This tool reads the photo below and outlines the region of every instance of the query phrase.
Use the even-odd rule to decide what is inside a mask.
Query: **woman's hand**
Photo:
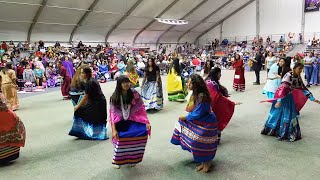
[[[113,130],[112,133],[112,138],[115,139],[119,139],[118,132],[115,130]]]
[[[318,100],[313,101],[318,104],[320,104],[320,101]]]
[[[147,131],[148,130],[152,129],[151,128],[151,125],[150,124],[146,124]]]
[[[79,108],[79,106],[77,104],[74,108],[74,112],[78,110]]]
[[[281,106],[281,102],[277,102],[275,105],[275,108],[279,108]]]
[[[241,102],[236,102],[235,105],[240,105],[244,103]]]
[[[181,116],[180,115],[179,120],[184,121],[186,120],[186,116]]]

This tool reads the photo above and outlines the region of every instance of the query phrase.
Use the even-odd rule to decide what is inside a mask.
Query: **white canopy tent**
[[[0,40],[6,40],[23,41],[27,40],[32,42],[37,40],[69,42],[73,41],[94,42],[107,42],[111,43],[115,42],[134,43],[168,43],[187,42],[192,42],[206,31],[215,26],[226,17],[238,9],[253,2],[254,0],[165,0],[158,1],[154,0],[51,0],[5,0],[0,2]],[[160,23],[153,18],[160,18],[181,19],[189,21],[189,24],[178,26]]]
[[[82,41],[89,43],[108,43],[145,44],[171,44],[187,42],[191,43],[198,42],[204,44],[215,38],[219,39],[238,36],[238,39],[251,39],[258,35],[264,37],[274,34],[281,35],[293,32],[297,34],[301,32],[310,37],[319,35],[320,27],[315,21],[320,17],[320,12],[304,13],[304,0],[0,0],[0,40],[27,41],[32,42],[42,40],[46,42],[60,41],[65,43]],[[173,25],[160,23],[155,18],[186,20],[190,23],[183,25]]]

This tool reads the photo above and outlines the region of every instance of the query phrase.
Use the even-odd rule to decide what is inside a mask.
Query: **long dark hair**
[[[87,66],[82,69],[84,73],[88,76],[88,78],[89,80],[92,76],[92,71],[90,67],[88,66]]]
[[[81,88],[81,80],[80,78],[81,74],[81,70],[88,66],[89,65],[83,65],[79,67],[78,67],[72,79],[71,83],[71,87],[74,88]]]
[[[215,67],[215,68],[210,70],[209,74],[206,80],[208,80],[215,81],[218,85],[219,83],[219,79],[218,74],[221,73],[221,69],[219,67]]]
[[[221,69],[219,67],[215,67],[215,68],[211,70],[207,78],[207,79],[211,79],[210,80],[215,82],[219,87],[220,92],[223,96],[228,97],[229,97],[229,95],[228,91],[225,87],[220,84],[218,74],[219,76],[219,72],[221,75]]]
[[[149,72],[149,70],[148,70],[150,66],[149,63],[150,59],[152,62],[152,67],[153,71],[156,70],[157,64],[156,66],[155,59],[154,57],[149,57],[147,63],[145,70],[145,72]]]
[[[126,76],[122,75],[117,79],[117,83],[116,88],[111,97],[110,98],[110,103],[111,103],[116,106],[121,106],[121,102],[122,88],[122,83],[125,82],[130,82],[129,78]],[[127,93],[127,97],[125,101],[124,100],[124,104],[131,104],[132,101],[134,97],[133,93],[131,89],[129,89]]]
[[[285,60],[285,64],[282,68],[282,73],[281,77],[282,79],[285,75],[287,73],[291,71],[290,65],[291,63],[291,57],[286,57]]]
[[[2,70],[3,74],[7,74],[6,73],[8,70],[13,69],[13,63],[11,62],[7,62],[6,65]]]
[[[181,76],[181,71],[179,61],[180,61],[179,58],[174,58],[174,59],[170,66],[169,72],[170,74],[173,67],[178,76]]]
[[[211,60],[207,60],[205,63],[204,68],[204,72],[205,74],[209,74],[210,70],[214,67],[214,62]],[[210,67],[207,67],[207,63],[209,62],[210,63]]]
[[[241,56],[239,54],[235,54],[234,57],[235,62],[236,61],[241,59]],[[237,56],[239,56],[239,59],[237,59]]]
[[[204,99],[202,99],[202,101],[204,100],[206,102],[210,102],[210,95],[205,82],[201,76],[197,74],[193,74],[190,76],[191,84],[192,82],[193,91],[193,95],[195,98],[195,100],[200,100],[199,97],[200,94],[203,94]]]

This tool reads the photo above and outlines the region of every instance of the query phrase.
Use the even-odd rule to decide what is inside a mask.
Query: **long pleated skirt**
[[[73,120],[73,124],[71,129],[69,133],[70,136],[74,136],[80,138],[80,139],[91,140],[104,140],[108,139],[107,134],[106,122],[104,121],[98,122],[94,122],[88,121],[92,118],[97,118],[94,115],[90,116],[90,114],[100,114],[94,111],[99,111],[99,108],[95,107],[96,108],[91,108],[95,110],[93,111],[89,111],[90,109],[85,113],[84,112],[85,116],[81,116],[82,113],[78,113],[81,115],[79,116],[74,115]],[[79,103],[83,97],[83,93],[79,92],[80,93],[70,92],[71,100],[73,104],[73,106],[77,105]],[[105,111],[102,115],[106,115]],[[104,105],[102,108],[106,108]],[[85,118],[89,120],[87,120],[83,119]],[[88,114],[87,116],[86,114],[87,112]]]
[[[73,125],[69,133],[70,136],[74,136],[80,138],[80,139],[91,140],[104,140],[108,139],[107,134],[106,123],[92,123],[85,121],[80,118],[74,117],[73,120]]]
[[[141,90],[141,96],[143,100],[146,110],[153,109],[161,110],[163,107],[163,96],[162,85],[157,83],[156,81],[152,81],[150,82],[146,82],[142,89]]]
[[[0,164],[9,162],[14,160],[18,158],[19,156],[20,151],[20,147],[17,147],[10,146],[6,147],[0,148]]]
[[[292,142],[301,139],[301,133],[298,119],[297,115],[298,115],[292,94],[289,94],[281,100],[281,105],[279,108],[275,108],[276,100],[272,105],[271,110],[265,125],[261,132],[261,134],[265,135],[274,136],[278,137],[279,140],[287,140]]]
[[[135,164],[140,163],[143,159],[144,154],[146,145],[147,144],[148,134],[145,124],[135,122],[131,121],[128,120],[128,127],[125,131],[123,130],[118,130],[118,133],[119,139],[113,139],[114,149],[114,155],[113,159],[112,164],[117,165]]]
[[[207,162],[213,160],[215,156],[218,144],[218,138],[217,123],[207,123],[196,121],[191,122],[189,121],[183,121],[179,120],[176,125],[171,141],[172,144],[176,145],[180,145],[183,150],[186,150],[192,153],[195,162]]]
[[[1,89],[3,94],[6,99],[9,106],[12,110],[14,110],[18,109],[19,105],[18,97],[17,93],[17,89],[15,85],[11,83],[7,83],[9,84],[2,84]]]

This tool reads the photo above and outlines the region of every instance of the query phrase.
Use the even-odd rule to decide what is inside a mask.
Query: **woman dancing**
[[[238,53],[237,55],[236,53],[233,64],[232,62],[232,66],[235,68],[235,72],[233,84],[233,89],[237,91],[244,92],[245,88],[245,82],[244,69],[244,65],[243,61]]]
[[[215,68],[211,70],[207,79],[206,82],[211,98],[211,106],[212,110],[216,116],[218,121],[218,143],[220,142],[221,134],[221,133],[228,124],[232,117],[234,112],[235,106],[235,105],[239,105],[243,103],[239,102],[236,102],[236,103],[228,99],[229,95],[228,91],[225,87],[220,84],[221,73],[221,69],[217,67],[215,67]]]
[[[12,62],[7,62],[4,69],[3,68],[1,72],[0,70],[0,78],[1,88],[3,95],[7,100],[7,102],[9,106],[12,110],[17,110],[19,106],[19,104],[17,92],[17,87],[18,87],[16,83],[17,78],[16,77],[15,71],[13,70],[13,66]]]
[[[267,120],[263,130],[260,133],[264,135],[277,136],[279,140],[287,140],[291,142],[301,139],[301,135],[299,123],[298,118],[298,112],[302,109],[308,98],[312,101],[320,104],[320,100],[315,100],[310,91],[306,88],[300,75],[305,65],[298,63],[294,66],[293,71],[286,73],[279,88],[277,90],[275,94],[275,98],[272,100],[268,100],[264,102],[273,102],[268,119]]]
[[[24,147],[25,143],[26,134],[24,125],[23,123],[17,115],[7,106],[5,98],[1,95],[0,96],[0,130],[0,164],[7,163],[18,158],[19,156],[21,146],[22,147]]]
[[[185,86],[185,82],[181,75],[181,69],[178,58],[175,58],[172,63],[169,69],[169,72],[167,78],[167,85],[168,97],[169,101],[176,101],[181,102],[185,101],[186,95],[187,97],[187,92]]]
[[[133,166],[142,161],[148,137],[148,130],[150,135],[151,126],[147,116],[144,104],[141,97],[138,92],[131,87],[131,83],[128,77],[121,75],[117,80],[117,85],[115,90],[113,94],[110,99],[110,121],[112,128],[112,141],[115,147],[114,151],[114,155],[112,163],[115,168],[119,169],[123,165],[129,164]]]
[[[142,84],[141,90],[141,94],[146,110],[152,109],[161,110],[163,107],[163,97],[162,84],[160,74],[160,70],[158,66],[157,66],[155,62],[155,58],[152,57],[148,59],[148,63],[145,69],[144,74],[144,78]]]
[[[99,84],[92,76],[92,71],[90,67],[85,67],[81,70],[82,78],[85,82],[85,94],[79,103],[75,106],[74,111],[74,120],[72,128],[68,135],[79,137],[77,138],[92,140],[103,140],[108,139],[106,134],[107,106],[106,100],[104,95]]]
[[[68,72],[66,68],[63,66],[61,61],[58,61],[57,65],[60,70],[60,74],[59,75],[63,78],[63,82],[61,86],[61,92],[64,100],[70,99],[70,95],[69,95],[71,80],[72,80],[71,77]]]
[[[139,87],[139,75],[138,75],[134,65],[135,62],[133,60],[129,60],[127,63],[126,71],[125,71],[124,75],[126,75],[129,79],[131,81],[132,85],[134,88]]]
[[[269,99],[273,99],[276,91],[280,85],[281,83],[282,77],[284,76],[283,71],[284,71],[286,66],[286,62],[285,59],[281,58],[278,64],[275,60],[275,62],[270,68],[268,74],[268,76],[266,84],[263,89],[263,94],[266,94],[268,98]]]
[[[196,168],[196,170],[204,173],[208,172],[211,165],[211,162],[214,158],[216,153],[218,142],[217,140],[218,136],[217,126],[218,128],[218,122],[214,114],[211,110],[210,101],[211,101],[209,92],[204,81],[200,75],[194,74],[189,77],[188,83],[188,88],[193,92],[191,96],[188,104],[186,110],[188,113],[188,115],[179,117],[179,120],[174,131],[171,143],[175,145],[180,145],[183,150],[186,150],[192,153],[195,162],[201,163],[201,165]]]

